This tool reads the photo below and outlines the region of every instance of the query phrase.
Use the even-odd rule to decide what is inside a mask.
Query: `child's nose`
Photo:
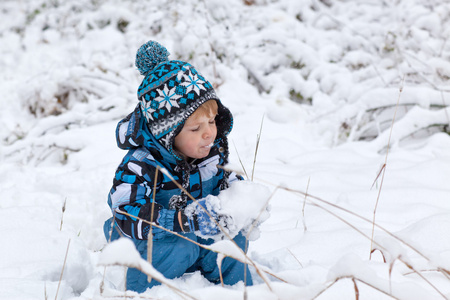
[[[206,128],[203,134],[203,138],[206,139],[210,138],[212,135],[212,130],[211,128],[207,128],[207,130]]]
[[[205,130],[204,135],[203,133],[203,138],[206,139],[210,137],[211,133],[211,131],[209,130]]]

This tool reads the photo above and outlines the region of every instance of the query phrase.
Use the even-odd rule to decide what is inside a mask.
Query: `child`
[[[212,86],[193,66],[185,62],[167,59],[169,54],[164,47],[152,40],[141,46],[136,55],[136,66],[145,77],[138,90],[139,103],[133,112],[118,124],[116,134],[119,148],[129,150],[117,169],[108,201],[115,218],[105,221],[105,238],[113,240],[120,237],[119,233],[133,240],[142,257],[147,260],[147,240],[150,228],[148,224],[138,219],[127,216],[123,212],[151,221],[201,244],[208,245],[214,242],[210,237],[221,232],[203,211],[193,209],[194,204],[187,193],[199,201],[219,223],[225,227],[234,225],[231,216],[216,214],[206,203],[205,197],[209,195],[218,195],[221,190],[228,188],[229,184],[239,179],[236,174],[217,167],[226,165],[228,157],[227,136],[232,128],[232,116],[229,110],[221,103]],[[218,255],[161,229],[153,227],[152,265],[167,278],[177,278],[188,272],[200,271],[207,280],[216,283],[220,283],[220,275],[216,260]],[[231,285],[244,280],[245,265],[231,258],[225,258],[222,263],[223,283]],[[146,275],[135,269],[129,269],[127,273],[127,289],[140,292],[158,284],[154,279],[149,284]],[[233,239],[242,249],[246,249],[246,238],[240,233]],[[165,169],[184,189],[179,188],[167,174],[157,170],[157,166]],[[252,285],[251,276],[247,268],[245,278],[247,286]],[[155,200],[152,219],[152,203],[154,198]]]

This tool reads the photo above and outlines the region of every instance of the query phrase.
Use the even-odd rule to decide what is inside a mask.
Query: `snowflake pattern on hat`
[[[143,108],[143,112],[146,118],[153,121],[161,116],[164,116],[166,112],[170,113],[173,108],[180,108],[179,104],[183,104],[186,105],[188,101],[193,100],[196,96],[190,92],[194,92],[199,97],[201,91],[205,91],[212,86],[200,75],[196,72],[192,72],[193,69],[188,69],[186,74],[182,74],[181,81],[177,79],[172,79],[170,80],[160,88],[156,88],[148,94],[152,100],[147,101]]]
[[[199,95],[201,90],[205,90],[205,82],[204,78],[200,75],[190,72],[190,74],[184,74],[183,76],[185,81],[181,83],[181,85],[186,87],[186,92],[188,93],[191,91],[193,91]]]

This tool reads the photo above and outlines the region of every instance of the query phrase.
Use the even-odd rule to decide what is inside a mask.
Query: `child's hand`
[[[214,210],[211,209],[209,212],[209,217],[206,211],[199,207],[197,211],[197,214],[193,216],[192,221],[193,219],[192,225],[191,231],[200,231],[202,235],[215,235],[220,231],[214,221],[217,220],[217,216]],[[200,200],[198,204],[206,209],[206,200]]]
[[[223,228],[230,229],[231,226],[232,228],[234,223],[231,216],[223,213],[217,214],[214,210],[211,204],[206,201],[206,199],[198,200],[198,204],[194,203],[190,205],[185,209],[179,211],[179,221],[183,231],[188,232],[200,231],[201,235],[217,235],[220,231],[219,227],[217,226],[216,221]],[[199,207],[200,204],[203,208]]]

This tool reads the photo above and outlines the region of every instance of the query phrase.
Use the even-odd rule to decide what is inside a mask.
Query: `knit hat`
[[[135,65],[145,77],[138,89],[138,97],[142,114],[152,135],[172,154],[179,160],[181,159],[173,150],[174,138],[181,130],[185,122],[196,109],[208,100],[216,100],[218,105],[218,114],[216,118],[217,132],[216,143],[227,136],[232,128],[232,116],[229,110],[222,105],[211,84],[189,63],[177,60],[168,60],[169,53],[165,47],[154,41],[149,41],[140,47],[137,52]]]

